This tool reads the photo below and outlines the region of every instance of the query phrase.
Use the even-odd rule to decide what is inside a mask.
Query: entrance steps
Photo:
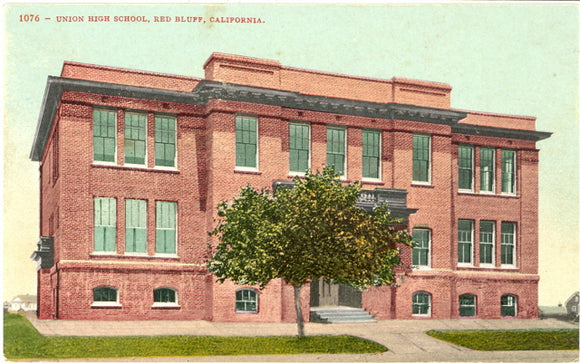
[[[312,307],[310,310],[310,322],[319,323],[363,323],[374,322],[376,321],[371,314],[364,310],[365,309],[340,306],[332,306],[328,307]]]

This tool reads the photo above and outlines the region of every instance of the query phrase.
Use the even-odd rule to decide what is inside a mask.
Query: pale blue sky
[[[540,142],[540,305],[553,305],[563,301],[579,287],[578,259],[579,255],[578,205],[579,200],[578,93],[578,5],[534,3],[530,4],[447,4],[346,6],[280,5],[77,5],[5,4],[4,46],[4,300],[21,293],[35,293],[35,264],[28,259],[38,239],[38,164],[28,159],[48,75],[59,75],[64,60],[190,76],[203,77],[202,65],[213,51],[277,60],[288,66],[378,78],[403,77],[449,83],[453,87],[452,108],[536,116],[538,130],[555,132],[550,139]],[[149,16],[230,16],[261,17],[265,24],[88,23],[88,15],[139,15]],[[57,23],[54,18],[65,15],[84,15],[85,23]],[[28,23],[19,21],[20,14],[39,14],[42,21]]]

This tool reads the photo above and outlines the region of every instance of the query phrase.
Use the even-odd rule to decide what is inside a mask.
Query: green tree
[[[401,263],[397,244],[412,246],[411,238],[406,232],[394,228],[395,220],[390,217],[388,207],[384,204],[376,207],[371,214],[356,206],[361,188],[360,183],[351,183],[344,187],[332,168],[325,168],[320,174],[307,173],[304,178],[295,178],[293,188],[278,188],[275,198],[268,190],[256,191],[250,186],[241,189],[239,196],[230,203],[223,202],[218,205],[219,223],[212,233],[220,239],[217,250],[208,263],[209,271],[215,275],[220,283],[230,278],[234,283],[258,285],[262,289],[273,279],[280,278],[293,285],[299,337],[305,336],[300,299],[301,288],[313,280],[325,279],[363,289],[368,287],[394,283],[395,277],[393,268]]]

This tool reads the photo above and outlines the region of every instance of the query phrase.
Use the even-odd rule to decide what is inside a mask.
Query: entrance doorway
[[[359,290],[345,284],[335,284],[330,280],[320,279],[320,280],[311,281],[310,302],[311,307],[334,306],[345,306],[357,308],[362,308],[362,292]]]

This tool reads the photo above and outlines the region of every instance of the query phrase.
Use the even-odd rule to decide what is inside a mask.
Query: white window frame
[[[297,121],[290,121],[288,131],[288,147],[289,153],[288,151],[289,165],[290,163],[290,125],[294,124],[303,125],[307,125],[308,127],[308,170],[311,170],[312,150],[312,135],[311,124],[307,122]],[[288,167],[289,172],[289,176],[306,176],[306,171],[301,172],[299,171],[294,171],[290,170],[290,164]]]
[[[517,317],[518,315],[518,298],[516,295],[512,294],[504,294],[500,296],[500,316],[505,317]],[[508,306],[509,307],[513,306],[514,310],[514,315],[503,315],[501,312],[504,306]],[[504,296],[508,296],[512,298],[513,298],[513,304],[511,305],[503,305],[501,301],[501,300]]]
[[[377,129],[363,129],[363,135],[365,131],[368,131],[377,132],[379,136],[379,142],[378,149],[379,153],[378,158],[378,178],[374,178],[364,177],[363,175],[362,180],[364,182],[381,182],[382,180],[382,141],[383,143],[382,131]],[[364,149],[364,137],[363,140],[363,145],[362,149]],[[362,172],[363,167],[361,164],[361,174]],[[361,149],[361,153],[362,155],[362,150]],[[364,158],[364,155],[361,157]]]
[[[427,261],[427,265],[414,265],[413,263],[413,267],[419,270],[430,270],[432,261],[431,255],[432,251],[432,230],[428,228],[423,228],[417,227],[419,228],[413,228],[412,232],[413,231],[418,230],[427,231],[428,235],[428,246]],[[412,255],[411,258],[412,260]]]
[[[429,317],[431,316],[432,308],[432,294],[429,293],[425,291],[416,291],[416,292],[412,294],[412,304],[414,307],[415,303],[415,297],[419,294],[426,294],[428,297],[428,312],[425,314],[417,313],[413,313],[413,306],[412,309],[412,316],[421,317]]]
[[[120,300],[120,296],[119,289],[108,285],[101,285],[91,290],[91,291],[93,295],[93,302],[91,306],[92,307],[121,307]],[[100,288],[108,288],[112,289],[116,291],[116,301],[94,301],[94,291]]]
[[[260,168],[260,126],[259,117],[255,115],[245,114],[236,114],[234,120],[234,170],[237,171],[255,172],[259,172]],[[256,123],[256,167],[240,166],[236,165],[237,152],[236,147],[237,142],[236,141],[236,129],[237,131],[236,125],[238,117],[254,118]]]
[[[458,238],[457,241],[458,241],[457,246],[457,253],[459,250],[459,220],[471,221],[471,242],[470,240],[471,248],[471,252],[470,261],[469,263],[463,262],[457,262],[457,266],[460,267],[473,267],[474,265],[474,239],[475,221],[471,219],[459,219],[458,221],[457,228],[458,232],[457,233]]]
[[[458,188],[459,192],[468,193],[473,193],[474,191],[475,179],[475,149],[473,145],[464,144],[460,144],[459,146],[458,144],[458,157],[457,162],[458,168]],[[470,148],[471,150],[471,178],[470,185],[471,183],[471,188],[467,189],[461,188],[459,182],[460,184],[459,177],[460,173],[459,172],[461,170],[460,161],[461,160],[459,151],[462,147],[465,148]]]
[[[91,254],[94,255],[116,255],[119,242],[119,236],[117,224],[118,220],[117,203],[117,199],[109,197],[93,197],[93,231],[92,240],[93,242]],[[97,225],[95,222],[96,214],[96,210],[95,206],[96,200],[107,199],[114,202],[115,214],[114,212],[115,218],[114,226],[115,230],[115,251],[95,251],[95,228],[102,225]],[[106,227],[112,227],[111,225]]]
[[[503,264],[501,260],[501,249],[500,252],[500,260],[501,268],[513,269],[517,268],[517,235],[518,237],[517,230],[518,224],[514,222],[507,221],[503,221],[503,223],[509,223],[513,225],[513,243],[512,260],[512,264]],[[504,233],[501,232],[501,223],[500,225],[500,238],[501,236],[500,245],[500,250],[503,245],[504,245],[503,241],[503,237]]]
[[[518,153],[517,150],[513,149],[501,149],[502,158],[501,165],[501,183],[500,187],[501,193],[502,195],[513,196],[517,195],[518,189],[517,190],[518,175],[517,166],[518,168],[517,161],[517,157]],[[503,176],[504,172],[503,168],[504,158],[503,152],[506,151],[512,151],[513,153],[513,192],[504,192],[503,189]]]
[[[473,318],[477,317],[478,313],[477,302],[478,298],[477,295],[470,293],[465,293],[460,295],[459,296],[459,316],[463,318],[463,317],[468,318]],[[473,305],[461,305],[461,296],[465,296],[463,295],[469,295],[473,296]],[[469,307],[473,306],[474,310],[474,314],[472,315],[461,315],[461,307],[463,306]]]
[[[155,257],[170,258],[174,258],[178,257],[178,249],[179,245],[178,241],[178,234],[179,226],[178,222],[179,210],[179,203],[175,201],[155,200],[155,230],[157,233],[157,214],[158,202],[169,202],[175,204],[175,253],[159,253],[155,252]],[[155,237],[155,251],[157,246],[157,240]]]
[[[127,110],[123,115],[123,166],[129,167],[140,168],[148,168],[148,155],[149,151],[148,144],[148,112],[140,110]],[[144,164],[140,164],[128,163],[126,161],[126,149],[125,145],[127,128],[126,119],[128,114],[143,115],[145,116],[145,145]]]
[[[156,308],[171,307],[179,307],[178,292],[177,290],[169,287],[163,286],[164,287],[159,287],[153,290],[154,295],[155,294],[155,290],[164,289],[172,290],[175,294],[175,302],[155,302],[154,300],[152,307]]]
[[[160,170],[178,170],[178,149],[179,151],[178,144],[178,123],[177,116],[175,115],[159,113],[154,115],[154,126],[153,147],[153,151],[155,155],[156,151],[155,138],[157,130],[155,124],[157,116],[162,117],[169,118],[173,118],[175,121],[175,148],[174,165],[173,167],[165,166],[157,166],[154,159],[153,162],[154,168]]]
[[[479,162],[480,168],[479,176],[480,180],[479,189],[480,194],[483,194],[492,195],[496,193],[496,178],[497,174],[496,161],[496,151],[494,148],[490,147],[481,147],[480,150],[480,164]],[[482,182],[483,178],[481,176],[483,171],[482,168],[482,151],[483,149],[487,149],[491,150],[492,154],[492,159],[491,161],[493,170],[492,171],[492,177],[491,181],[492,183],[492,187],[490,191],[482,190],[481,187]]]
[[[149,231],[148,218],[149,201],[145,199],[131,198],[125,198],[125,234],[124,238],[125,246],[124,254],[128,256],[148,256],[148,252],[149,244],[148,235]],[[146,237],[145,242],[145,252],[139,252],[127,251],[127,240],[126,236],[128,227],[127,218],[127,200],[145,201],[145,233]],[[130,228],[136,228],[135,226]]]
[[[491,268],[495,267],[496,238],[496,225],[495,221],[487,220],[480,220],[479,229],[479,244],[480,250],[479,248],[480,256],[479,265],[480,267]],[[481,223],[483,222],[490,222],[493,228],[491,235],[493,241],[489,242],[485,242],[484,244],[490,244],[492,247],[492,253],[491,251],[492,258],[492,262],[490,263],[482,263],[481,260],[481,243],[482,245],[481,236]]]
[[[93,165],[106,165],[108,166],[113,165],[117,165],[118,151],[118,135],[119,119],[118,114],[116,109],[112,109],[104,107],[98,107],[94,106],[93,109],[93,115],[91,121],[91,130],[93,134],[91,137],[91,151],[92,155],[91,157]],[[94,111],[101,112],[111,112],[115,114],[115,142],[114,161],[99,161],[95,160],[94,155]]]
[[[348,156],[348,128],[343,126],[331,125],[327,125],[327,135],[328,135],[328,129],[343,129],[344,131],[344,157],[343,174],[338,178],[341,180],[347,180],[347,176]],[[328,154],[328,136],[327,137],[326,144],[326,155]],[[326,162],[327,164],[328,162],[328,156],[326,156]]]
[[[412,145],[411,154],[412,162],[411,173],[412,185],[432,185],[433,156],[432,149],[433,138],[431,134],[419,133],[412,133]],[[423,136],[428,137],[429,143],[428,153],[429,155],[428,166],[427,181],[417,181],[413,179],[414,161],[413,155],[414,153],[414,137],[417,136]]]
[[[260,296],[259,291],[253,288],[247,287],[243,288],[241,288],[236,290],[234,295],[235,301],[234,307],[236,315],[237,314],[258,314],[259,312],[259,304]],[[253,291],[256,297],[256,307],[255,311],[250,311],[238,310],[237,308],[237,304],[238,300],[237,297],[237,293],[241,291]]]

